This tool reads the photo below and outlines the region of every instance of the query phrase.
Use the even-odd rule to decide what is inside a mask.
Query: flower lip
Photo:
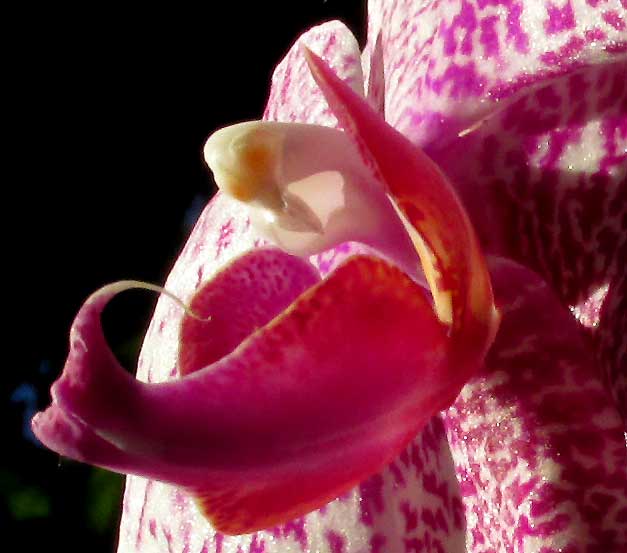
[[[53,406],[33,420],[33,428],[42,441],[59,452],[109,469],[143,475],[181,486],[194,495],[216,527],[228,533],[247,533],[301,515],[333,499],[388,463],[427,420],[449,400],[464,380],[446,359],[446,330],[437,320],[420,287],[395,266],[369,255],[353,257],[322,282],[307,262],[278,250],[261,248],[239,258],[220,275],[200,288],[191,304],[197,316],[184,318],[179,355],[182,378],[153,385],[135,380],[118,365],[102,334],[100,315],[109,299],[129,285],[116,283],[92,295],[80,310],[73,327],[70,352],[62,377],[54,384]],[[228,313],[234,300],[243,310],[232,319],[231,345],[225,345],[222,334],[210,349],[206,349],[214,333],[218,334],[219,312]],[[260,321],[245,305],[266,293],[268,305]],[[297,298],[270,321],[280,295],[287,299]],[[295,485],[306,474],[309,486]],[[205,309],[217,315],[207,321]],[[362,339],[369,347],[355,347]],[[231,499],[225,504],[219,500],[226,495]]]

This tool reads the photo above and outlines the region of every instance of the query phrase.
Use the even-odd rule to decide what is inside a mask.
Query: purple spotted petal
[[[370,3],[369,48],[373,48],[376,40],[382,41],[386,82],[386,120],[426,150],[452,178],[463,197],[484,244],[494,251],[518,260],[540,272],[568,304],[584,301],[599,286],[607,284],[621,271],[627,248],[627,97],[627,14],[624,1],[574,1],[541,3],[535,0],[480,0],[426,3],[385,1]],[[456,134],[485,118],[485,122],[460,139]]]
[[[162,553],[180,553],[184,552],[221,553],[240,550],[244,553],[371,553],[427,551],[453,553],[465,552],[465,528],[462,504],[443,425],[439,418],[434,418],[398,458],[387,468],[321,509],[277,527],[243,536],[227,536],[215,531],[200,515],[190,499],[171,486],[137,477],[129,477],[124,502],[118,553]]]
[[[565,305],[582,305],[601,288],[609,286],[618,302],[626,301],[617,288],[625,273],[624,261],[627,257],[627,89],[627,63],[621,62],[581,70],[548,84],[525,96],[477,130],[444,149],[430,151],[452,178],[463,197],[484,244],[533,268],[550,283]],[[599,333],[597,355],[602,359],[610,385],[617,390],[624,389],[625,367],[616,354],[627,346],[620,324],[620,313],[603,318],[595,333]],[[627,413],[624,399],[618,402],[623,412]]]
[[[305,45],[329,60],[333,68],[342,79],[347,81],[353,89],[362,94],[364,86],[359,46],[353,34],[340,21],[332,21],[313,28],[302,35],[274,71],[270,95],[263,119],[274,121],[308,123],[333,127],[337,127],[337,120],[328,108],[310,73],[301,50],[301,45]]]
[[[625,119],[620,102],[625,100],[624,76],[624,2],[548,2],[481,0],[472,4],[481,16],[474,28],[464,27],[468,2],[370,2],[369,43],[364,56],[367,98],[380,113],[389,112],[397,125],[423,95],[412,95],[411,80],[426,66],[430,107],[401,129],[433,155],[456,182],[485,243],[535,267],[554,286],[563,301],[586,300],[597,284],[608,284],[607,302],[598,301],[599,294],[575,307],[596,331],[593,338],[617,396],[624,398],[625,276],[617,262],[625,258],[625,174]],[[575,551],[583,544],[591,544],[590,551],[622,550],[627,509],[616,496],[619,489],[625,498],[624,475],[615,466],[625,467],[624,442],[617,441],[617,423],[596,376],[590,377],[589,367],[598,368],[589,348],[575,344],[572,370],[559,359],[569,329],[569,349],[578,331],[567,316],[546,316],[545,307],[558,303],[540,282],[504,321],[506,329],[485,375],[469,386],[459,401],[470,407],[468,413],[448,412],[447,425],[462,478],[469,524],[469,545],[472,551],[543,551]],[[342,553],[436,551],[463,552],[463,515],[450,465],[450,452],[436,418],[390,467],[319,511],[269,531],[241,537],[225,537],[208,526],[186,496],[167,485],[137,477],[128,477],[118,551],[283,553],[290,551]],[[262,242],[253,234],[244,210],[221,196],[205,211],[166,286],[184,299],[238,253]],[[336,125],[294,48],[291,60],[277,69],[266,118]],[[139,378],[160,382],[175,376],[176,340],[181,314],[172,303],[161,299],[141,356]],[[340,75],[361,90],[361,69],[355,61],[356,44],[339,23],[313,30],[313,50],[323,55]],[[469,68],[487,68],[486,78],[507,83],[490,91],[519,104],[499,103],[504,109],[460,140],[455,133],[494,109],[484,87],[477,95]],[[557,381],[568,405],[577,400],[574,383],[590,392],[584,407],[598,414],[583,420],[552,406],[540,410],[536,399],[554,391],[543,383]],[[51,414],[75,439],[105,456],[120,457],[111,444],[53,405]],[[519,333],[530,334],[539,385],[531,388],[522,375],[507,372],[526,343]],[[349,244],[315,257],[315,263],[324,274],[362,247]],[[510,413],[515,427],[527,430],[537,448],[514,458],[506,445],[525,440],[505,427]],[[559,477],[539,482],[513,462],[541,465],[547,458],[556,463]],[[513,269],[507,286],[497,285],[498,296],[514,298],[533,278],[517,280]],[[462,70],[458,79],[439,58],[447,40],[455,44],[454,65]],[[530,317],[518,324],[517,314],[531,306],[547,336],[527,327]],[[535,32],[527,52],[521,52],[517,26]],[[468,40],[484,45],[484,56],[470,59],[464,52]],[[436,27],[432,40],[416,55],[414,42]],[[592,443],[603,446],[603,455],[595,456],[585,447],[592,428]],[[407,65],[390,77],[390,56]],[[469,445],[458,429],[463,427],[474,438]],[[564,375],[576,377],[565,388],[560,380]],[[574,425],[574,438],[558,428]],[[576,160],[574,178],[569,177],[571,159]],[[505,382],[489,380],[505,372]],[[493,462],[496,450],[506,463]],[[533,341],[545,348],[541,356]]]
[[[550,283],[565,305],[582,306],[602,287],[610,287],[615,303],[625,303],[624,294],[619,290],[627,254],[627,6],[624,1],[459,0],[428,3],[384,1],[369,3],[369,39],[366,60],[377,42],[382,43],[385,79],[385,111],[387,120],[431,155],[450,177],[461,194],[482,242],[490,250],[514,259],[536,270]],[[625,396],[626,363],[619,358],[627,347],[622,311],[615,308],[598,323],[597,353],[623,414],[627,415]]]
[[[497,301],[502,307],[503,321],[483,373],[468,384],[455,403],[444,415],[463,493],[468,525],[469,549],[474,552],[501,551],[597,551],[618,552],[627,547],[627,451],[622,423],[603,384],[590,342],[567,310],[562,307],[547,285],[531,272],[511,262],[497,261],[491,265]]]
[[[64,371],[52,388],[53,407],[33,419],[33,430],[46,447],[103,467],[150,477],[178,485],[195,497],[199,507],[216,528],[233,535],[248,533],[308,513],[332,500],[386,465],[461,389],[463,374],[448,362],[447,335],[420,287],[398,269],[375,257],[354,257],[320,283],[313,268],[302,260],[275,249],[256,249],[238,259],[200,288],[190,303],[196,314],[186,316],[181,327],[179,355],[181,377],[165,383],[147,384],[136,381],[118,365],[103,336],[99,318],[108,301],[129,284],[112,284],[93,294],[81,308],[72,327],[70,350]],[[248,311],[235,302],[256,302]]]
[[[373,49],[377,39],[382,43],[385,73],[385,109],[388,122],[423,147],[452,138],[460,131],[494,110],[495,104],[528,88],[543,84],[548,79],[569,73],[578,68],[622,58],[627,50],[627,23],[624,0],[610,0],[606,2],[575,0],[540,2],[536,0],[445,0],[427,3],[416,0],[370,0],[369,5],[368,50]]]

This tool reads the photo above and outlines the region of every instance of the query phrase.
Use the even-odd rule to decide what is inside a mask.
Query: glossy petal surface
[[[622,551],[627,545],[627,451],[622,422],[601,379],[589,339],[545,283],[530,271],[510,262],[500,260],[491,264],[497,302],[503,306],[503,321],[496,341],[487,359],[485,370],[466,386],[455,403],[444,415],[457,468],[467,515],[469,550],[474,552],[501,551]]]
[[[375,64],[379,82],[385,82],[385,118],[412,141],[423,147],[452,180],[461,195],[484,246],[493,252],[510,257],[538,271],[553,287],[565,305],[583,306],[601,287],[610,286],[614,302],[624,303],[624,260],[627,256],[627,9],[624,0],[547,2],[532,0],[474,0],[433,2],[374,0],[369,3],[369,37],[364,61],[370,65],[376,50],[382,61]],[[618,352],[627,350],[624,328],[626,318],[615,311],[597,322],[597,353],[624,417],[627,413],[625,398],[627,365]],[[457,136],[461,130],[471,130],[463,136]]]
[[[441,423],[432,421],[393,465],[319,510],[269,530],[243,536],[228,536],[216,531],[200,514],[190,497],[167,484],[132,475],[128,477],[120,534],[119,553],[172,551],[179,553],[198,550],[228,552],[237,550],[276,553],[291,551],[335,553],[341,545],[343,553],[358,553],[364,550],[385,552],[384,545],[400,550],[420,547],[421,543],[441,544],[448,553],[464,551],[464,525],[460,500],[449,451]],[[254,243],[255,238],[247,224],[244,210],[223,196],[218,196],[206,208],[166,284],[167,288],[188,301],[201,280],[211,279],[218,266]],[[165,297],[159,301],[144,347],[138,372],[140,378],[156,382],[167,380],[176,375],[177,340],[182,311]],[[362,248],[353,244],[315,257],[324,274]]]
[[[313,74],[338,118],[360,148],[364,164],[387,186],[388,192],[407,222],[408,231],[414,242],[432,292],[436,311],[440,320],[451,325],[450,354],[453,363],[471,370],[482,361],[498,327],[498,315],[494,307],[489,276],[474,231],[462,206],[451,186],[437,167],[424,153],[391,127],[363,100],[341,81],[319,57],[309,51],[307,55]]]
[[[402,453],[399,458],[382,471],[319,510],[276,527],[244,536],[228,536],[216,531],[200,515],[189,497],[172,487],[155,481],[130,476],[125,498],[123,522],[120,533],[119,551],[148,553],[196,551],[218,552],[311,553],[353,553],[415,550],[424,547],[433,551],[443,550],[449,553],[461,553],[465,551],[463,511],[444,428],[440,419],[436,417]]]
[[[484,245],[533,266],[553,287],[563,304],[593,299],[575,308],[589,323],[598,352],[619,402],[625,391],[625,274],[621,261],[626,255],[625,62],[625,3],[570,0],[564,3],[525,1],[404,2],[370,1],[369,42],[364,58],[368,103],[436,159],[461,193]],[[494,267],[499,305],[504,311],[503,330],[485,368],[446,414],[446,423],[461,481],[468,522],[468,548],[473,551],[611,551],[625,546],[625,445],[620,423],[601,384],[591,342],[539,278],[520,268],[501,263]],[[388,469],[314,513],[268,531],[228,538],[209,527],[184,495],[164,483],[129,476],[119,551],[313,552],[462,551],[463,520],[442,428],[437,417]],[[246,211],[221,196],[204,213],[167,286],[186,300],[223,264],[245,248],[262,243],[250,228]],[[337,125],[305,68],[302,53],[296,46],[277,70],[266,118]],[[182,313],[169,302],[161,300],[142,355],[139,378],[162,382],[177,375],[177,338]],[[332,23],[312,30],[304,39],[360,95],[364,90],[356,42],[340,23]],[[121,450],[54,403],[47,415],[76,458],[86,447],[119,471],[142,459]],[[232,351],[248,330],[263,325],[276,314],[271,308],[224,324],[224,344],[217,332],[206,346],[203,339],[189,341],[189,362],[182,371],[203,373],[202,365]],[[368,248],[352,243],[312,257],[324,275],[342,260]],[[225,293],[205,303],[201,293],[195,305],[227,313],[231,307]],[[202,337],[202,325],[187,317],[182,325],[189,337]],[[456,133],[471,126],[461,139]]]
[[[126,465],[124,470],[178,484],[192,492],[215,527],[229,533],[246,533],[303,514],[333,499],[385,465],[404,447],[433,414],[450,402],[451,388],[458,391],[464,382],[447,366],[445,329],[437,320],[421,289],[399,270],[373,257],[354,257],[319,284],[299,293],[316,281],[312,270],[303,261],[276,250],[255,250],[235,262],[199,290],[190,304],[201,312],[184,321],[180,351],[184,378],[161,384],[144,384],[133,379],[117,365],[102,335],[98,316],[121,285],[112,285],[93,295],[79,312],[72,330],[71,350],[62,376],[52,388],[55,405],[122,452],[118,462]],[[260,296],[258,308],[220,331],[214,344],[210,339],[232,292],[240,298]],[[41,416],[33,423],[37,435],[52,448],[59,439],[58,418],[52,422]],[[87,462],[109,465],[110,452],[103,447],[84,451]],[[276,304],[298,295],[295,303],[273,320],[266,322]],[[244,330],[254,330],[232,353],[227,353]],[[216,308],[218,321],[205,321],[196,317]],[[208,365],[216,357],[216,343],[227,355]],[[68,452],[62,439],[61,451]]]

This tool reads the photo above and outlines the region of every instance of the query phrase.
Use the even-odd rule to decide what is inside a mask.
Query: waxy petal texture
[[[440,391],[460,387],[490,344],[496,327],[490,284],[474,237],[467,243],[447,240],[442,214],[412,212],[426,197],[411,195],[406,142],[368,114],[355,134],[366,137],[363,159],[400,199],[401,212],[424,234],[423,262],[434,269],[429,278],[439,315],[446,312],[445,294],[451,293],[452,337],[447,350],[446,327],[438,323],[420,292],[405,298],[403,288],[420,289],[401,273],[370,257],[353,259],[322,285],[312,268],[294,260],[295,279],[265,296],[265,286],[233,268],[268,255],[267,251],[244,257],[207,284],[220,266],[249,247],[263,244],[251,228],[245,209],[219,195],[204,212],[166,286],[211,321],[185,316],[172,302],[161,299],[140,360],[139,379],[160,382],[185,374],[187,400],[199,391],[192,414],[178,407],[172,384],[162,384],[152,396],[120,370],[101,382],[103,394],[82,405],[69,386],[56,386],[53,404],[35,423],[58,439],[69,456],[174,482],[199,496],[209,515],[226,531],[242,531],[306,511],[327,492],[329,499],[390,458],[425,423],[424,431],[385,470],[313,513],[266,531],[238,537],[224,536],[206,523],[186,495],[159,481],[129,476],[120,537],[120,552],[140,551],[265,552],[464,551],[464,518],[468,518],[467,546],[473,551],[578,551],[610,551],[627,545],[625,445],[620,423],[603,389],[590,343],[542,281],[526,270],[504,261],[493,265],[498,304],[504,311],[503,328],[483,370],[444,416],[464,494],[464,516],[441,418],[425,422],[424,413],[453,400]],[[370,2],[369,43],[364,54],[367,102],[438,161],[464,198],[484,245],[517,258],[540,271],[565,303],[578,303],[604,283],[609,293],[594,296],[590,326],[601,325],[594,338],[617,397],[624,397],[624,271],[618,263],[625,252],[625,157],[624,12],[617,3],[568,1],[562,6],[525,1],[401,2]],[[358,102],[332,74],[336,73],[361,97],[364,87],[357,43],[343,25],[336,22],[313,29],[293,48],[275,73],[266,119],[338,125],[305,66],[301,41],[319,53],[333,68],[321,84],[346,96],[350,112]],[[368,247],[344,244],[311,258],[323,276]],[[172,461],[193,460],[181,446],[191,431],[201,438],[193,454],[215,462],[213,474],[203,476]],[[414,347],[435,355],[417,370],[389,371],[390,358],[416,363]],[[307,342],[328,378],[326,389],[298,340],[292,328],[308,329]],[[370,343],[394,344],[384,360],[355,348],[355,333]],[[155,449],[154,437],[166,435],[171,448],[146,471],[136,470]],[[288,369],[268,374],[246,360],[279,357]],[[235,377],[244,392],[222,398],[215,383]],[[149,410],[158,414],[150,421],[108,414],[116,402],[122,413]],[[335,375],[324,358],[330,343],[339,352],[343,372]],[[435,366],[438,375],[425,390],[415,384]],[[471,228],[462,210],[453,217],[452,229]],[[249,311],[228,296],[231,288],[246,302],[261,301]],[[313,286],[301,302],[279,315],[295,296]],[[299,395],[304,370],[314,393]],[[315,315],[320,308],[334,323],[323,328]],[[329,405],[320,421],[310,415],[327,400]],[[460,365],[446,363],[447,352],[457,351]],[[360,308],[341,302],[355,291]],[[222,447],[220,455],[204,446],[213,440]],[[485,48],[483,57],[473,56],[478,40]],[[504,45],[515,45],[516,55],[505,55]],[[313,480],[302,479],[303,460]],[[363,330],[353,321],[376,322]],[[414,302],[413,319],[402,310]],[[520,38],[534,29],[534,42]],[[130,382],[140,399],[124,390]],[[324,435],[316,450],[312,436]],[[94,420],[107,422],[93,432]]]
[[[322,509],[271,530],[246,536],[226,536],[215,531],[199,513],[188,497],[169,485],[135,476],[128,476],[120,534],[119,552],[195,551],[224,552],[237,550],[273,553],[292,551],[331,553],[355,553],[363,551],[408,550],[425,547],[454,553],[464,551],[464,526],[458,488],[441,424],[433,421],[393,465]],[[249,224],[245,209],[223,195],[218,195],[205,210],[165,286],[182,299],[188,299],[199,284],[212,276],[218,267],[249,247],[261,243]],[[315,99],[322,97],[309,71],[296,73],[290,67],[294,62],[305,69],[305,61],[298,43],[288,55],[290,62],[284,61],[274,74],[271,98],[266,116],[272,119],[334,125],[335,118],[325,105],[312,101],[310,111],[308,96],[299,97],[295,91],[310,91]],[[170,301],[160,299],[140,359],[138,376],[153,381],[167,380],[176,374],[175,366],[178,325],[182,314]],[[334,33],[347,33],[343,25],[333,21],[305,34],[306,43],[317,52],[324,51],[335,70],[343,66],[345,50],[336,48],[338,44],[356,44],[351,40],[337,40]],[[360,244],[350,243],[311,258],[324,276],[353,254],[371,251]],[[319,45],[311,44],[307,36],[321,36]]]
[[[200,514],[189,497],[169,485],[137,477],[129,477],[124,501],[123,522],[120,533],[119,552],[159,553],[163,551],[181,553],[185,551],[266,553],[351,553],[397,551],[445,551],[449,553],[465,553],[464,515],[444,428],[437,416],[390,466],[319,510],[274,528],[242,536],[228,536],[214,530]]]
[[[609,286],[616,301],[625,302],[621,287],[627,250],[627,8],[624,0],[595,1],[473,0],[435,2],[374,0],[369,3],[368,42],[363,60],[375,67],[375,80],[385,83],[384,106],[387,121],[422,148],[438,163],[459,191],[485,248],[530,266],[544,277],[567,305],[582,306],[600,287]],[[627,323],[624,309],[604,318],[596,331],[597,353],[620,409],[627,415],[626,391],[627,363],[620,355],[627,350],[627,339],[621,330]]]
[[[429,543],[451,553],[464,552],[464,524],[458,487],[443,427],[436,418],[392,465],[320,510],[269,530],[243,536],[227,536],[216,531],[200,513],[189,496],[170,485],[136,476],[128,475],[120,533],[119,553],[141,552],[146,553],[195,551],[222,552],[235,551],[277,553],[288,551],[335,553],[341,545],[343,553],[357,553],[364,550],[385,551],[384,546],[401,551]],[[217,196],[205,210],[166,284],[168,289],[188,302],[200,280],[210,279],[217,266],[255,243],[242,209],[223,196]],[[167,380],[176,375],[178,332],[183,313],[171,300],[161,297],[145,342],[138,371],[139,377],[155,382]],[[351,250],[315,256],[327,271],[336,266]]]
[[[422,263],[437,263],[438,280],[431,283],[434,293],[447,292],[451,297],[452,332],[438,319],[424,288],[396,267],[375,256],[354,256],[319,283],[314,269],[305,262],[280,250],[256,249],[231,263],[221,273],[198,288],[180,330],[179,379],[150,385],[134,379],[120,367],[106,343],[99,317],[112,297],[130,286],[127,282],[110,285],[92,295],[81,308],[72,327],[70,352],[62,376],[52,387],[53,407],[32,424],[41,441],[65,454],[90,443],[78,453],[81,460],[176,484],[194,496],[197,504],[216,529],[229,534],[243,534],[266,528],[320,507],[377,472],[398,455],[435,414],[449,405],[480,361],[494,334],[491,316],[496,321],[489,282],[472,281],[473,272],[484,267],[472,230],[453,192],[433,166],[408,142],[355,103],[358,96],[332,73],[321,81],[318,71],[331,71],[317,58],[309,62],[326,93],[338,91],[340,106],[332,105],[341,120],[348,111],[394,192],[426,177],[433,190],[401,204],[425,210],[424,236],[435,257]],[[379,131],[400,150],[404,172],[394,173],[384,161],[391,153],[380,148],[375,132]],[[437,220],[450,210],[463,222],[448,234],[438,233]],[[466,251],[457,250],[463,273],[446,284],[456,263],[451,259],[455,238]],[[475,318],[488,329],[476,331]],[[412,211],[410,222],[423,223]],[[246,302],[259,302],[247,312]],[[242,305],[233,310],[235,297]],[[225,169],[232,176],[239,168]]]
[[[122,452],[119,461],[130,472],[172,482],[192,492],[214,527],[231,534],[248,533],[309,512],[351,488],[393,459],[435,413],[447,405],[464,381],[447,365],[445,328],[438,322],[422,289],[396,268],[374,257],[354,257],[317,285],[314,271],[304,262],[279,250],[257,249],[238,259],[197,291],[190,305],[198,311],[184,320],[180,350],[183,378],[160,384],[144,384],[133,379],[117,364],[105,342],[99,319],[105,304],[126,284],[111,285],[94,294],[81,309],[72,328],[70,353],[63,374],[51,390],[56,405]],[[232,293],[241,301],[258,296],[261,302],[244,317],[242,313],[222,331],[218,328]],[[38,416],[33,428],[45,444],[54,447],[58,436],[58,418],[52,428]],[[84,450],[86,461],[108,466],[110,452],[102,447],[96,451]],[[271,321],[275,305],[291,301],[297,294],[296,301]],[[202,320],[216,308],[218,321]],[[253,330],[237,345],[240,334]]]
[[[307,55],[313,74],[337,117],[360,148],[364,163],[387,187],[389,193],[410,226],[409,230],[421,260],[434,298],[435,308],[439,318],[451,325],[449,352],[453,363],[470,370],[482,361],[498,327],[498,315],[494,306],[489,276],[473,229],[461,204],[446,178],[424,153],[382,120],[380,116],[339,79],[321,59],[309,51]]]
[[[200,462],[201,446],[191,459],[185,460],[186,452],[176,450],[186,439],[180,428],[167,428],[181,426],[181,415],[178,410],[193,412],[194,394],[186,396],[189,403],[179,405],[189,381],[177,381],[178,386],[155,385],[151,386],[138,383],[120,367],[106,344],[100,324],[100,313],[111,298],[120,292],[137,286],[132,282],[121,282],[104,287],[89,298],[79,312],[71,330],[70,351],[63,374],[52,387],[53,404],[49,410],[35,418],[33,424],[35,432],[50,447],[64,454],[117,470],[146,474],[169,481],[184,482],[197,481],[197,470],[193,467]],[[182,332],[188,341],[179,353],[178,369],[183,373],[189,373],[218,359],[209,356],[218,353],[220,358],[229,354],[242,340],[267,323],[283,308],[319,280],[316,271],[302,260],[279,251],[263,249],[238,259],[217,276],[194,307],[215,309],[216,319],[199,318],[198,314],[188,316],[197,325],[202,327],[206,336],[199,347],[195,339],[198,333],[188,324],[183,326]],[[233,291],[241,298],[254,297],[259,301],[240,317],[223,321],[224,310]],[[212,433],[210,423],[182,422],[188,433],[201,437],[204,432]],[[161,397],[171,396],[169,415],[163,408],[152,410],[147,404]],[[199,399],[197,409],[212,409],[210,402]],[[168,430],[178,435],[167,438]],[[222,386],[215,383],[213,394]],[[194,423],[202,426],[194,431]]]
[[[464,388],[461,395],[444,416],[457,467],[467,516],[469,550],[476,552],[495,551],[623,551],[627,544],[627,451],[622,423],[601,380],[589,340],[567,310],[563,308],[548,286],[536,275],[513,263],[500,260],[491,264],[497,303],[503,306],[503,321],[484,370]]]
[[[274,71],[270,95],[263,119],[274,121],[308,123],[333,127],[337,127],[337,120],[324,101],[322,94],[312,77],[300,47],[304,45],[321,54],[330,62],[334,70],[343,79],[357,92],[363,95],[363,76],[359,46],[354,36],[344,24],[338,21],[333,21],[313,28],[302,35]]]

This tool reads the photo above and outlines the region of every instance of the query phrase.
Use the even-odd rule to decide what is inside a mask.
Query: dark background
[[[61,547],[63,551],[111,552],[115,547],[123,478],[62,459],[37,445],[25,425],[34,412],[49,404],[48,388],[61,371],[67,348],[67,334],[74,314],[88,294],[109,281],[131,278],[163,283],[199,211],[213,193],[210,175],[202,160],[202,147],[207,136],[217,128],[233,122],[260,117],[267,97],[271,72],[300,33],[323,20],[340,18],[352,28],[363,46],[365,23],[365,0],[313,0],[290,3],[291,9],[279,2],[243,2],[199,12],[186,12],[171,6],[132,11],[107,5],[68,9],[25,6],[21,12],[5,13],[4,79],[5,104],[4,195],[4,318],[10,332],[4,334],[4,374],[1,380],[4,451],[0,465],[0,526],[4,550],[38,551],[40,547]],[[105,328],[119,357],[132,368],[156,297],[137,293],[114,302],[106,314]]]

